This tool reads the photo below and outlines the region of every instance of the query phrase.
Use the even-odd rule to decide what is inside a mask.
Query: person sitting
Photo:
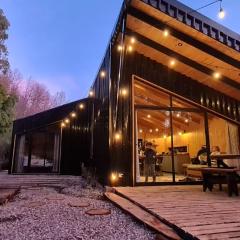
[[[156,151],[153,150],[152,144],[153,143],[150,142],[146,143],[145,151],[144,153],[145,157],[144,162],[144,168],[145,182],[148,182],[148,177],[151,176],[153,177],[153,182],[157,181],[156,180],[156,173],[155,169],[156,157]]]
[[[205,145],[204,144],[198,152],[196,157],[192,159],[192,164],[200,164],[204,165],[207,164],[207,149]]]
[[[229,166],[224,162],[222,158],[218,158],[220,159],[211,159],[211,166],[216,167],[221,167],[221,166],[225,168],[229,168]],[[219,155],[221,154],[220,149],[220,147],[218,146],[214,146],[212,147],[211,156],[213,155],[216,156],[214,155]]]

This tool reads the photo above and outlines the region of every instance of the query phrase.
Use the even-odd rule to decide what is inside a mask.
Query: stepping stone
[[[46,197],[47,200],[54,201],[59,201],[64,200],[64,197],[60,196],[55,196],[57,197],[54,196],[52,197]]]
[[[40,201],[36,202],[31,202],[24,206],[32,208],[44,206],[46,204],[43,202],[38,202]]]
[[[77,207],[82,208],[90,206],[90,204],[86,202],[82,202],[81,200],[73,200],[75,201],[71,201],[67,204],[71,207]]]
[[[91,209],[85,212],[86,214],[94,216],[95,215],[107,215],[111,214],[111,210],[107,209]]]

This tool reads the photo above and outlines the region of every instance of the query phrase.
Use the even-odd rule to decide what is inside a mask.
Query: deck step
[[[156,217],[141,208],[128,200],[114,193],[110,192],[106,192],[105,195],[109,200],[125,211],[130,214],[137,219],[156,231],[164,237],[161,239],[176,240],[181,240],[182,238],[171,228],[162,222]]]

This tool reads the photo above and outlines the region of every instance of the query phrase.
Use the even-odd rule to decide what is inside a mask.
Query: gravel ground
[[[94,239],[99,240],[103,239],[126,240],[124,239],[142,240],[155,239],[156,235],[152,231],[148,230],[145,226],[137,222],[132,218],[124,213],[112,204],[104,199],[102,194],[104,190],[99,186],[94,189],[90,187],[82,180],[80,184],[75,185],[68,181],[69,187],[65,187],[60,194],[55,188],[32,188],[22,189],[12,202],[0,207],[0,240],[38,240],[42,239],[67,240],[83,240]],[[85,211],[93,208],[103,208],[111,210],[111,214],[102,216],[88,216]],[[90,204],[90,206],[85,208],[71,207],[67,203],[79,201]]]

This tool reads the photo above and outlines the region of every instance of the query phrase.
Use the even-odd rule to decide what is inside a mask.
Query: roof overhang
[[[198,13],[189,14],[192,10],[176,1],[172,0],[167,2],[154,0],[149,1],[145,0],[132,0],[127,13],[127,32],[128,36],[134,35],[137,39],[137,43],[135,47],[136,51],[164,65],[168,65],[172,58],[176,59],[176,63],[174,70],[188,76],[195,80],[237,99],[240,100],[240,36]],[[214,72],[221,72],[221,76],[218,80],[213,77]],[[166,28],[170,34],[165,38],[163,33]],[[225,37],[226,41],[221,41],[220,35]],[[199,29],[199,21],[203,29],[197,30],[196,25]],[[206,32],[203,28],[210,29]]]

